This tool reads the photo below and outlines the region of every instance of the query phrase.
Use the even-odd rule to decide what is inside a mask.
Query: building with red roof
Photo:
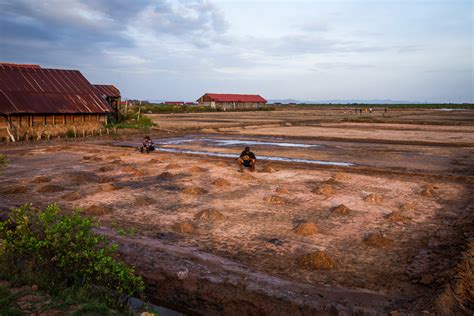
[[[243,94],[227,94],[207,93],[200,97],[197,101],[199,105],[204,106],[209,106],[213,108],[232,109],[241,109],[256,108],[261,107],[266,105],[267,100],[259,95]]]

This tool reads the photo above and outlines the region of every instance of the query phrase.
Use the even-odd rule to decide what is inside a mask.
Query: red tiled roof
[[[100,96],[103,96],[117,98],[121,97],[121,94],[119,90],[113,85],[105,85],[93,84],[93,87],[99,92]]]
[[[98,96],[97,91],[83,75],[79,71],[75,70],[46,69],[35,65],[15,65],[0,63],[0,114],[31,113],[99,113],[112,112],[113,110],[105,100]]]
[[[258,103],[265,103],[268,101],[259,95],[241,94],[224,94],[208,93],[204,94],[210,97],[212,101],[219,102],[236,102],[243,103],[247,102]]]

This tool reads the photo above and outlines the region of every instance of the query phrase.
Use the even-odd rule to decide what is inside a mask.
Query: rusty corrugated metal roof
[[[112,112],[113,110],[105,100],[98,96],[97,91],[83,75],[79,71],[75,70],[46,69],[34,66],[30,68],[26,64],[19,68],[17,65],[5,64],[0,64],[0,114],[31,113],[42,113],[46,114],[51,113],[99,113]]]
[[[258,103],[265,103],[268,101],[259,95],[241,94],[221,94],[211,93],[207,93],[203,96],[207,96],[206,95],[210,97],[212,101],[219,102],[232,102],[243,103],[247,102]]]
[[[93,84],[93,87],[99,92],[100,96],[103,96],[117,98],[121,97],[121,94],[118,88],[117,88],[113,85],[105,85]]]
[[[41,68],[41,66],[37,64],[22,64],[12,63],[0,62],[0,67],[11,68]]]

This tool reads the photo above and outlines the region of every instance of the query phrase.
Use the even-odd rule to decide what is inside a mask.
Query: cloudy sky
[[[0,0],[0,61],[24,63],[38,63],[46,67],[78,69],[93,83],[109,83],[117,86],[126,98],[180,100],[195,100],[205,92],[257,93],[269,99],[293,98],[304,100],[352,99],[384,99],[447,102],[473,102],[473,41],[473,1],[449,0],[399,0],[361,1],[357,0],[321,1],[290,0],[286,1],[204,0]]]

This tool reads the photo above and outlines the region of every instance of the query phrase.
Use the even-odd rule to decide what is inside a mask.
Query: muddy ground
[[[452,300],[446,299],[446,293],[459,278],[459,267],[473,238],[474,128],[472,111],[404,111],[384,120],[382,113],[377,113],[382,123],[349,123],[344,117],[351,114],[293,111],[237,113],[186,114],[187,120],[180,115],[158,116],[160,128],[170,130],[177,127],[169,122],[177,122],[180,135],[173,135],[173,139],[200,140],[175,144],[166,143],[159,147],[239,154],[243,147],[241,143],[222,146],[211,140],[220,139],[264,142],[251,147],[257,155],[312,159],[336,162],[349,162],[350,166],[338,166],[259,160],[256,172],[239,172],[234,159],[165,152],[142,154],[127,146],[140,140],[123,135],[121,141],[91,139],[81,143],[58,141],[2,147],[0,152],[8,155],[10,162],[0,173],[0,208],[4,210],[27,202],[39,207],[55,202],[67,209],[78,208],[100,220],[100,232],[120,242],[123,258],[134,265],[150,286],[150,299],[189,314],[317,314],[362,313],[373,314],[453,311],[468,312],[472,305],[472,286]],[[265,142],[319,145],[312,147],[290,147],[270,145]],[[165,142],[170,138],[161,131],[156,131],[155,140]],[[185,125],[193,119],[207,126]]]

